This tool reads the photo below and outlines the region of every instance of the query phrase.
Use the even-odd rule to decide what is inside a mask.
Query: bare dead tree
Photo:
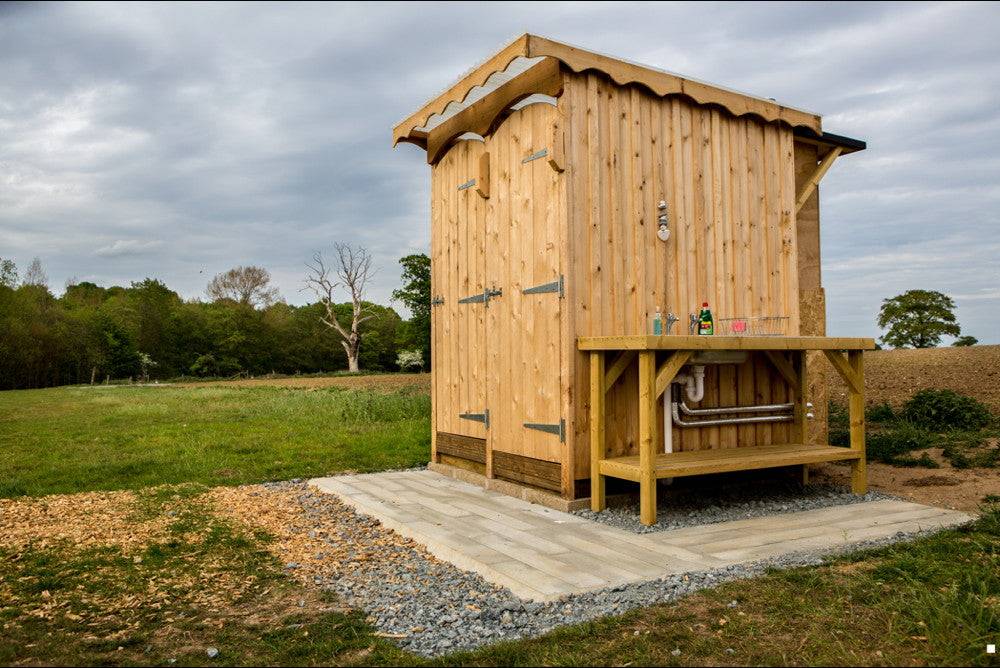
[[[257,308],[266,307],[276,302],[279,298],[278,289],[270,285],[271,277],[268,271],[260,266],[239,266],[217,275],[211,280],[206,289],[208,296],[214,300],[228,299]]]
[[[327,266],[320,252],[314,253],[312,263],[306,262],[310,274],[305,279],[307,287],[315,293],[325,309],[325,316],[320,318],[323,323],[337,332],[348,359],[349,371],[358,373],[361,339],[359,330],[362,323],[375,317],[371,314],[367,314],[363,304],[364,292],[368,282],[375,273],[371,265],[372,258],[365,248],[336,243],[334,247],[336,255],[334,267]],[[343,288],[350,296],[352,307],[351,325],[349,329],[340,323],[336,315],[334,295],[339,288]]]
[[[36,256],[32,261],[24,275],[22,281],[22,285],[34,285],[47,287],[48,283],[48,277],[42,266],[40,259]]]

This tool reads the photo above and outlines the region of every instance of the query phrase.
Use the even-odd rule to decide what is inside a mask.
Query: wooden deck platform
[[[843,447],[794,444],[783,444],[766,446],[667,453],[661,453],[655,456],[653,466],[656,478],[669,478],[829,462],[855,460],[862,456],[858,451]],[[637,455],[600,460],[600,474],[637,482],[641,480],[640,457]]]
[[[797,465],[840,460],[850,461],[852,468],[852,490],[859,495],[867,492],[867,479],[864,434],[864,388],[863,351],[874,349],[874,339],[809,336],[643,336],[581,337],[577,348],[590,354],[591,509],[596,512],[605,509],[605,478],[611,476],[640,483],[640,520],[648,526],[656,522],[656,479],[661,478]],[[787,384],[793,399],[793,436],[799,444],[775,445],[658,454],[656,418],[659,400],[684,365],[690,362],[698,351],[760,351],[772,362]],[[805,445],[805,387],[806,351],[822,351],[849,388],[850,448]],[[608,458],[605,446],[606,394],[637,357],[638,361],[638,455]],[[670,354],[657,365],[657,351]],[[605,357],[617,353],[612,361]]]

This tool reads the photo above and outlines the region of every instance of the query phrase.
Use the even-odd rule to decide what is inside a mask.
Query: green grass
[[[360,613],[337,609],[335,600],[291,581],[266,549],[269,536],[238,529],[206,511],[199,499],[202,487],[188,486],[179,491],[158,489],[136,500],[136,517],[153,518],[169,507],[176,513],[174,523],[136,556],[111,548],[75,550],[55,543],[16,552],[0,545],[0,664],[155,665],[174,659],[180,665],[793,665],[1000,665],[984,653],[986,643],[1000,639],[1000,506],[989,507],[977,523],[906,544],[844,556],[824,566],[775,571],[756,579],[732,582],[667,604],[563,628],[538,638],[507,642],[426,662],[377,637]],[[220,655],[209,661],[205,649],[218,647]],[[168,595],[156,598],[150,588]]]
[[[167,483],[237,484],[322,475],[345,470],[368,471],[415,466],[429,461],[430,401],[427,393],[414,388],[390,393],[338,388],[309,389],[192,387],[188,388],[72,387],[40,390],[0,392],[0,497],[139,488]]]
[[[52,541],[16,549],[0,544],[0,664],[155,665],[174,659],[181,665],[412,665],[426,663],[376,636],[361,613],[342,610],[331,597],[290,580],[268,548],[269,536],[237,527],[207,511],[200,500],[206,486],[319,475],[342,470],[374,470],[415,465],[428,460],[429,399],[417,389],[391,394],[342,389],[296,390],[272,388],[74,388],[0,393],[0,492],[5,496],[115,489],[141,489],[130,511],[135,528],[173,512],[167,532],[129,552],[113,547],[76,547]],[[819,568],[801,568],[728,584],[674,602],[557,630],[545,636],[441,657],[430,665],[870,665],[989,665],[984,646],[1000,639],[1000,499],[992,494],[983,517],[971,527],[949,531],[910,544],[844,557]],[[984,451],[982,433],[952,432],[949,441],[964,456]],[[209,660],[205,648],[218,647],[221,655]],[[164,483],[186,483],[179,486],[142,489]]]

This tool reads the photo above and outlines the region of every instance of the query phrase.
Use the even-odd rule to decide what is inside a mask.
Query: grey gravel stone
[[[208,658],[212,659],[216,658],[219,654],[219,650],[214,647],[209,647],[206,651]]]
[[[317,575],[312,581],[338,595],[345,604],[364,610],[375,629],[388,635],[403,649],[428,658],[455,651],[469,650],[496,642],[540,635],[561,626],[624,613],[636,608],[673,601],[694,592],[730,581],[762,575],[767,569],[822,564],[826,555],[804,552],[747,564],[733,565],[706,572],[693,572],[564,597],[554,602],[522,601],[507,589],[491,583],[476,575],[430,557],[422,549],[386,544],[384,559],[371,559],[335,574]],[[268,483],[269,489],[293,489],[306,517],[315,517],[318,526],[333,504],[339,504],[335,497],[311,489],[306,484]],[[685,509],[684,515],[694,512],[699,524],[742,517],[748,508],[734,507],[719,497],[700,510]],[[910,539],[919,534],[899,534],[883,539],[846,545],[840,551],[879,546]],[[785,504],[792,511],[805,509],[786,499],[771,505],[763,498],[750,512],[785,512],[774,508]],[[840,504],[845,497],[838,491],[817,492],[827,502],[804,501],[806,508]],[[377,520],[351,512],[350,521],[360,527],[378,527]],[[344,527],[335,540],[342,542],[359,540],[352,527]]]

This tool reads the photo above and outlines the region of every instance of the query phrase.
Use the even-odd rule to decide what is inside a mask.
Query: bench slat
[[[856,450],[842,447],[795,444],[777,445],[670,453],[661,453],[656,456],[654,466],[657,478],[678,477],[826,462],[859,459],[860,453]],[[601,474],[631,480],[638,480],[639,470],[639,456],[629,456],[602,460],[599,465]]]

